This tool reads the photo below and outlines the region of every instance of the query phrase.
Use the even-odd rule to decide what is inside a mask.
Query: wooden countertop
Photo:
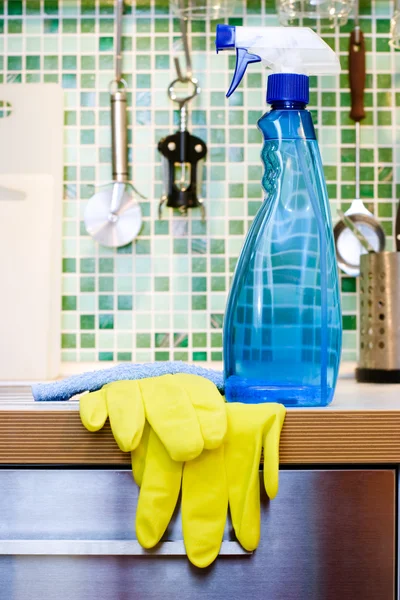
[[[400,464],[400,385],[387,385],[357,384],[354,379],[352,366],[342,369],[334,400],[329,407],[317,409],[288,409],[281,440],[280,458],[282,464]],[[28,387],[10,385],[0,387],[0,465],[31,464],[49,465],[53,464],[112,465],[130,464],[130,455],[121,453],[115,443],[108,423],[100,432],[94,433],[87,432],[80,423],[78,401],[47,403],[34,403]]]

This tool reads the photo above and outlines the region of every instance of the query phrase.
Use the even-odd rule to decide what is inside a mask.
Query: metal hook
[[[115,81],[117,82],[121,81],[122,77],[122,24],[124,5],[124,0],[116,0],[116,19],[115,54]]]
[[[355,40],[355,44],[358,45],[360,44],[360,35],[359,14],[359,0],[355,0],[354,7],[354,24]]]
[[[177,74],[179,81],[183,83],[188,81],[192,79],[192,65],[190,51],[187,29],[187,19],[183,18],[180,18],[180,27],[185,57],[186,67],[186,72],[185,76],[182,72],[179,60],[177,57],[174,57],[174,61]]]

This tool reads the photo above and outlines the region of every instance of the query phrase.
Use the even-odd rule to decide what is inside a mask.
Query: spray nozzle
[[[261,62],[275,73],[293,73],[309,75],[336,74],[340,72],[340,62],[334,51],[311,29],[298,27],[240,27],[218,24],[216,34],[216,52],[236,49],[236,61],[235,72],[227,94],[228,97],[234,92],[245,74],[248,64],[256,62]]]

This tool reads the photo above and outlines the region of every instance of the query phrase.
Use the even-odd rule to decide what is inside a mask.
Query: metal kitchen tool
[[[338,213],[339,217],[342,219],[344,226],[348,227],[355,237],[360,243],[363,248],[368,252],[374,252],[374,250],[367,239],[364,236],[361,230],[357,228],[356,223],[356,219],[352,220],[352,215],[347,215],[339,210]]]
[[[395,49],[400,49],[400,0],[395,0],[394,5],[394,12],[390,22],[390,36],[389,45]]]
[[[400,200],[397,206],[396,218],[395,227],[395,244],[397,252],[400,252]]]
[[[190,101],[200,93],[201,89],[197,81],[192,75],[190,55],[187,35],[186,22],[181,18],[181,28],[187,67],[186,75],[182,74],[179,62],[176,58],[175,63],[178,76],[170,85],[168,89],[168,95],[170,99],[178,104],[180,115],[180,126],[177,132],[162,139],[158,145],[158,149],[162,156],[163,180],[163,193],[159,206],[159,218],[162,218],[162,208],[163,204],[170,208],[178,209],[181,213],[186,214],[188,209],[200,207],[203,221],[205,217],[205,211],[202,199],[197,195],[201,192],[202,182],[203,162],[207,152],[207,146],[201,139],[191,134],[187,129],[188,111],[187,106]]]
[[[356,371],[357,381],[379,383],[400,383],[400,252],[381,252],[368,254],[361,256],[360,291],[360,352],[359,365]]]
[[[89,201],[85,210],[84,219],[86,229],[91,236],[103,246],[112,247],[124,246],[136,238],[141,228],[142,222],[141,210],[138,199],[143,198],[129,181],[127,147],[127,108],[126,85],[121,73],[121,58],[123,0],[117,0],[116,7],[116,41],[115,78],[110,85],[111,117],[112,147],[112,172],[113,182],[96,193]]]
[[[365,47],[363,34],[360,29],[358,15],[358,7],[355,9],[355,27],[350,36],[349,51],[349,76],[351,96],[351,107],[350,118],[355,121],[356,131],[356,199],[352,201],[350,208],[345,212],[346,216],[351,216],[353,222],[376,253],[383,250],[385,246],[385,234],[379,223],[365,206],[360,198],[360,121],[365,118],[364,101],[365,75]],[[342,220],[336,224],[334,231],[338,265],[347,275],[358,276],[360,271],[360,256],[367,251],[349,228],[345,227]]]

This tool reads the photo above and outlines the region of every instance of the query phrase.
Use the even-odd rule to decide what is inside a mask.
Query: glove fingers
[[[159,542],[171,519],[178,499],[181,485],[183,463],[172,460],[158,437],[153,430],[150,430],[148,441],[146,457],[138,503],[136,515],[136,532],[139,543],[145,548],[152,548]]]
[[[228,505],[228,496],[226,476],[224,461],[224,449],[221,445],[217,450],[204,450],[200,456],[189,462],[185,463],[183,474],[182,489],[182,521],[184,540],[187,554],[190,561],[196,566],[202,568],[206,567],[212,563],[218,555],[222,541],[226,521]]]
[[[179,381],[179,376],[166,375],[155,378],[150,378],[139,381],[147,419],[173,460],[180,461],[191,460],[200,454],[204,446],[202,435],[195,410],[188,395]]]
[[[268,496],[271,500],[277,496],[279,484],[279,452],[280,436],[286,413],[285,407],[280,404],[275,404],[275,414],[272,422],[268,423],[264,431],[264,464],[263,473],[265,489]]]
[[[228,422],[228,432],[225,444],[225,458],[229,495],[229,503],[232,522],[238,540],[246,550],[251,551],[258,546],[260,535],[260,492],[259,469],[262,445],[262,423],[259,417],[259,405],[248,405],[237,403],[227,404]]]
[[[149,434],[150,434],[150,427],[146,421],[141,440],[139,444],[135,450],[131,452],[131,457],[132,471],[133,477],[137,485],[141,487],[142,483],[145,464],[147,454]]]
[[[227,420],[224,400],[217,388],[211,381],[199,376],[187,374],[180,374],[175,376],[183,386],[190,398],[192,404],[195,409],[204,442],[204,449],[211,449],[219,447],[223,443],[227,428]]]
[[[108,416],[106,397],[103,389],[82,395],[80,398],[80,416],[82,423],[86,429],[92,432],[100,430],[104,425]]]
[[[115,439],[120,449],[124,452],[128,452],[135,449],[139,443],[142,435],[145,422],[145,416],[140,387],[137,381],[117,381],[104,386],[107,401],[107,405],[111,428]]]

